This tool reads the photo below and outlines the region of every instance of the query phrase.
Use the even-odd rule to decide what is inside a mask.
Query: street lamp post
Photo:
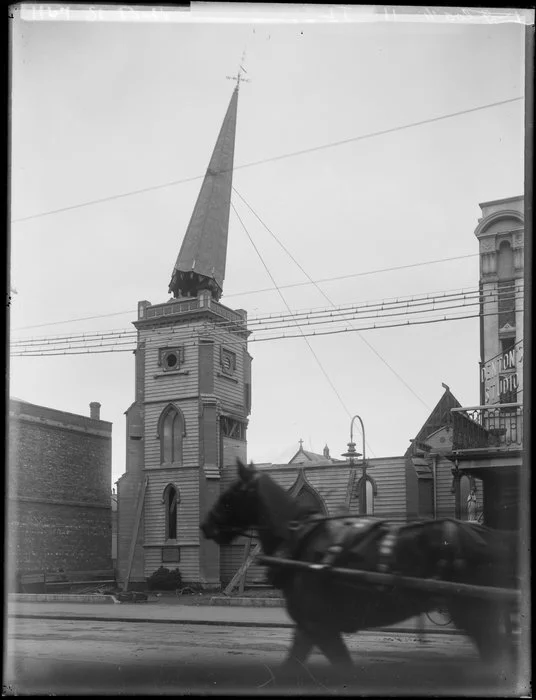
[[[357,418],[361,425],[362,433],[363,459],[361,463],[363,484],[362,493],[363,499],[360,498],[360,509],[363,514],[367,514],[366,472],[367,467],[365,452],[365,431],[363,422],[360,416],[356,414],[351,418],[350,437],[350,441],[348,444],[348,451],[341,456],[347,457],[351,466],[355,466],[355,460],[362,455],[355,450],[355,443],[353,439],[353,428],[355,419]]]

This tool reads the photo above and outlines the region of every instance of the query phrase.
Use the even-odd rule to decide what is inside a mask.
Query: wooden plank
[[[130,548],[127,570],[123,587],[123,591],[127,591],[133,562],[141,518],[143,508],[145,493],[148,482],[147,476],[144,481],[140,486],[139,491],[137,509],[135,518],[132,538]]]
[[[103,579],[99,580],[95,580],[79,581],[67,580],[63,581],[47,582],[47,587],[56,586],[63,586],[90,585],[94,585],[96,586],[108,584],[115,584],[115,579],[104,580]]]
[[[257,556],[261,550],[261,545],[262,544],[258,543],[251,554],[249,555],[248,559],[244,561],[228,585],[223,592],[224,595],[229,595],[232,591],[236,585],[246,573],[249,567],[255,560]]]
[[[244,590],[246,577],[247,573],[247,569],[245,569],[239,581],[239,594],[243,594]],[[244,563],[246,563],[250,556],[251,542],[251,538],[248,538],[246,544],[244,554]]]
[[[111,577],[115,574],[114,569],[83,571],[60,571],[56,570],[47,570],[47,575],[51,576],[55,575],[60,576],[83,576],[87,577],[94,576],[102,576]],[[43,574],[43,569],[31,570],[22,574],[22,578],[33,576],[38,576],[42,578]]]
[[[262,555],[257,558],[260,563],[270,565],[285,566],[317,573],[321,573],[355,579],[374,584],[388,586],[398,586],[430,593],[443,594],[459,594],[471,597],[485,598],[515,603],[520,601],[521,591],[487,586],[482,586],[404,576],[343,568],[292,560],[276,557],[270,557]]]

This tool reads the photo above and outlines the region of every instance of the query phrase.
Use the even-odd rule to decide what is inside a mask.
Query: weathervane
[[[239,88],[240,82],[251,82],[251,80],[246,78],[242,77],[242,72],[247,73],[246,69],[242,66],[243,62],[244,64],[246,51],[244,49],[239,67],[239,69],[236,76],[226,76],[226,78],[236,81],[237,88]]]

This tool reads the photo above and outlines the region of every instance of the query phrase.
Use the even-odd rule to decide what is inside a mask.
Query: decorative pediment
[[[499,330],[500,333],[505,333],[513,331],[515,331],[515,326],[513,326],[509,323],[508,322],[504,324]]]

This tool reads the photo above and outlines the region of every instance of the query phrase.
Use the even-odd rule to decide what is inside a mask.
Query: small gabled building
[[[407,519],[455,517],[455,494],[453,488],[452,462],[449,457],[451,453],[453,441],[452,432],[452,409],[460,406],[459,402],[451,392],[449,387],[443,383],[445,391],[440,399],[406,451],[405,455]]]

